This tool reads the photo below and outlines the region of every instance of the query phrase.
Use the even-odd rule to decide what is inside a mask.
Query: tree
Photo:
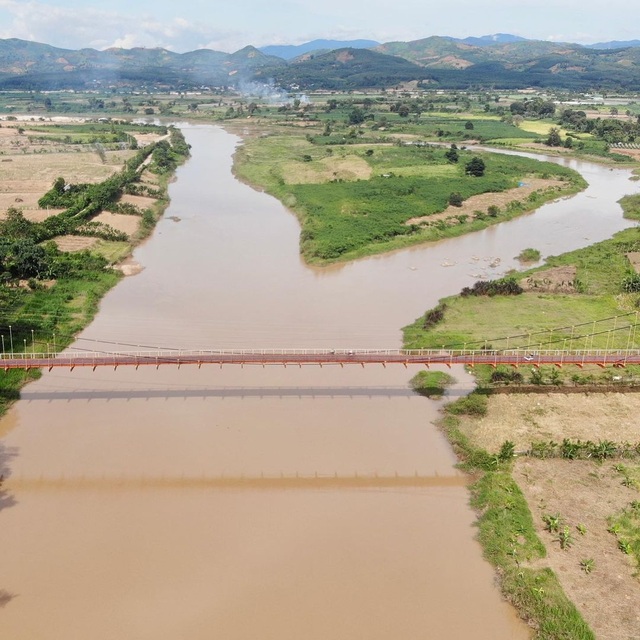
[[[359,107],[354,107],[349,114],[348,119],[349,124],[355,125],[363,123],[365,119],[365,114],[363,110]]]
[[[560,134],[560,130],[556,127],[552,127],[549,132],[547,139],[544,141],[547,146],[557,147],[562,146],[563,143]]]
[[[465,173],[470,176],[479,177],[483,176],[485,171],[485,165],[484,161],[480,158],[476,156],[469,161],[465,166]]]
[[[409,113],[410,113],[410,109],[409,105],[403,103],[398,107],[397,112],[400,117],[408,117]]]
[[[472,130],[474,129],[474,125],[472,121],[468,120],[464,125],[466,130]]]
[[[48,273],[48,265],[44,248],[33,241],[33,239],[27,238],[14,241],[0,246],[0,270],[8,272],[12,277],[21,279],[41,277]]]
[[[463,199],[461,194],[458,192],[452,192],[449,197],[449,198],[448,202],[450,206],[461,207],[463,203]]]
[[[544,101],[538,106],[537,113],[542,117],[550,117],[554,115],[556,110],[556,105],[551,101]]]
[[[35,234],[35,224],[25,218],[22,211],[14,207],[9,207],[5,215],[4,220],[0,221],[0,237],[3,239],[17,240],[22,239],[33,239]]]
[[[459,159],[458,151],[453,147],[446,151],[445,153],[445,157],[449,163],[457,163]]]
[[[54,182],[52,189],[58,194],[60,195],[64,193],[66,184],[65,179],[62,177],[58,177]]]

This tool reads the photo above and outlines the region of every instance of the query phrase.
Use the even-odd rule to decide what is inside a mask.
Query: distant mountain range
[[[286,60],[290,60],[310,52],[326,52],[341,48],[369,49],[377,46],[381,43],[371,40],[353,40],[349,41],[327,40],[315,40],[298,45],[274,45],[258,48],[261,52],[267,55],[276,56]]]
[[[497,44],[502,44],[525,41],[527,39],[510,34],[506,34],[498,33],[500,34],[487,35],[479,37],[469,37],[462,39],[448,37],[448,39],[465,44],[482,47]]]
[[[629,41],[614,41],[599,43],[592,44],[590,45],[585,45],[590,48],[601,49],[612,49],[632,47],[640,47],[640,40],[631,40]]]
[[[267,66],[276,69],[287,64],[282,58],[266,55],[254,47],[248,46],[232,54],[203,49],[181,54],[158,48],[135,48],[131,49],[113,48],[102,51],[92,49],[70,50],[53,47],[49,45],[15,39],[0,40],[0,88],[26,88],[51,89],[132,86],[146,86],[180,88],[191,88],[204,85],[226,86],[236,84],[237,80],[250,78],[256,69]]]
[[[415,80],[425,86],[452,88],[494,88],[561,87],[578,90],[607,89],[640,90],[640,41],[600,43],[592,46],[531,40],[507,34],[462,39],[434,36],[410,42],[392,42],[381,44],[366,40],[348,41],[317,40],[296,46],[246,47],[232,54],[204,49],[181,54],[158,48],[110,49],[103,51],[92,49],[70,50],[18,39],[0,39],[0,89],[70,89],[136,87],[184,89],[205,86],[233,86],[245,81],[274,81],[284,88],[305,89],[345,89],[393,86]]]

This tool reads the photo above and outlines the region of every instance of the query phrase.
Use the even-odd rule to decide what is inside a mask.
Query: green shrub
[[[446,388],[455,382],[455,378],[444,372],[438,371],[421,371],[412,378],[410,382],[413,389],[418,393],[427,397],[443,395]]]
[[[521,262],[535,262],[539,261],[541,257],[541,253],[539,250],[532,248],[526,248],[521,251],[517,258]]]
[[[445,411],[450,414],[455,415],[486,416],[488,409],[488,404],[486,396],[477,392],[473,392],[467,396],[447,405]]]
[[[432,309],[427,311],[424,316],[423,328],[426,330],[434,327],[444,319],[444,315],[447,308],[447,305],[444,303],[439,303],[436,307]]]
[[[462,195],[458,192],[452,192],[449,196],[448,202],[450,206],[461,207],[464,201]]]

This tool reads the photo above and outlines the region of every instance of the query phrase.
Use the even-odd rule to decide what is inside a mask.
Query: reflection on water
[[[274,387],[243,387],[209,388],[205,387],[193,388],[119,390],[65,390],[24,392],[23,401],[82,400],[93,400],[113,398],[135,399],[166,398],[176,397],[181,398],[233,397],[246,398],[280,398],[291,397],[295,398],[344,397],[412,397],[414,394],[408,386],[400,387],[379,387],[375,388],[341,387],[292,387]]]
[[[214,488],[224,490],[291,490],[392,489],[423,487],[458,487],[467,485],[467,477],[461,474],[457,476],[419,475],[403,476],[396,474],[392,476],[364,475],[341,476],[336,473],[332,476],[324,476],[316,474],[307,476],[297,473],[290,476],[267,476],[263,474],[259,477],[243,476],[237,477],[217,476],[181,476],[153,477],[149,476],[108,478],[95,476],[67,477],[11,478],[11,490],[19,490],[98,489],[109,491],[131,488],[149,488],[153,489],[174,488],[190,489],[195,488]]]
[[[440,404],[409,393],[407,383],[418,368],[295,368],[239,369],[53,371],[29,387],[1,426],[6,450],[20,454],[4,463],[10,476],[6,488],[18,503],[2,511],[0,533],[1,587],[14,595],[2,609],[3,633],[15,640],[41,638],[239,639],[467,638],[497,640],[529,637],[494,588],[492,569],[481,560],[464,483],[447,442],[432,424]],[[637,189],[626,171],[609,171],[581,162],[580,167],[592,183],[586,193],[485,232],[327,269],[309,269],[299,261],[297,221],[277,201],[233,180],[229,164],[238,139],[211,126],[185,127],[194,154],[171,187],[172,207],[151,238],[134,256],[146,268],[108,294],[94,323],[80,337],[76,347],[108,350],[128,345],[170,348],[281,347],[378,348],[399,346],[400,327],[479,276],[493,277],[516,265],[513,256],[532,245],[548,255],[596,241],[625,226],[616,199]],[[468,389],[470,380],[460,368],[453,372],[463,383]]]

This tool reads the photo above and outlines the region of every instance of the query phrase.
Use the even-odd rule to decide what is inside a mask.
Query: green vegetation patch
[[[609,519],[609,531],[616,536],[618,543],[618,547],[621,552],[629,556],[635,567],[635,576],[640,576],[640,500],[635,500],[619,513]]]
[[[437,397],[443,395],[447,387],[455,383],[455,378],[445,372],[439,371],[421,371],[411,379],[410,383],[415,392],[428,397]]]
[[[635,220],[640,220],[640,194],[626,195],[618,201],[622,207],[624,216],[625,218]]]
[[[446,406],[445,411],[450,415],[465,415],[469,416],[482,417],[486,415],[488,410],[488,406],[487,397],[480,393],[472,393],[461,398],[457,401]]]
[[[492,146],[511,146],[516,147],[524,144],[536,141],[525,137],[505,137],[503,138],[495,138],[489,141]]]
[[[91,321],[97,311],[99,302],[103,295],[118,282],[121,276],[120,272],[104,269],[106,261],[99,259],[87,252],[72,254],[60,254],[60,258],[65,260],[68,275],[59,279],[52,288],[44,288],[11,290],[0,297],[0,331],[4,340],[5,353],[9,354],[13,344],[13,353],[32,352],[53,352],[61,350],[72,342],[73,336]],[[40,372],[0,371],[0,416],[11,402],[19,397],[19,388],[27,382],[38,377]]]
[[[410,226],[405,224],[409,218],[439,213],[447,208],[450,194],[454,192],[460,193],[464,199],[488,191],[502,191],[515,185],[505,176],[498,176],[476,179],[459,174],[455,176],[426,179],[417,176],[405,177],[375,177],[370,180],[347,184],[301,185],[291,186],[291,192],[297,201],[296,210],[303,211],[302,252],[311,260],[333,260],[368,245],[383,242],[397,236],[410,235],[416,231]]]
[[[477,140],[481,142],[489,142],[497,139],[514,138],[531,141],[538,137],[537,132],[532,132],[497,119],[468,118],[423,116],[419,122],[423,127],[423,135],[428,137],[446,140]],[[472,128],[468,128],[468,122],[472,123]]]
[[[433,348],[486,349],[490,350],[523,347],[562,348],[565,339],[571,340],[574,348],[584,347],[584,339],[581,346],[578,338],[588,327],[576,330],[572,341],[571,329],[576,323],[576,318],[589,319],[612,317],[621,312],[616,299],[611,295],[603,299],[597,296],[559,295],[527,293],[518,296],[517,302],[509,296],[477,297],[452,297],[446,299],[447,309],[441,322],[434,328],[425,330],[423,317],[404,329],[405,347],[410,348]],[[606,346],[606,335],[594,337],[594,347]],[[606,326],[613,328],[613,322]],[[511,338],[507,344],[507,337]]]
[[[638,295],[634,291],[624,296],[623,284],[633,271],[625,253],[640,250],[640,231],[634,228],[619,232],[613,238],[579,250],[548,259],[546,265],[523,273],[518,278],[525,283],[551,267],[576,266],[576,293],[528,292],[518,295],[516,300],[511,296],[454,296],[445,300],[446,309],[436,326],[425,322],[426,315],[404,329],[405,347],[410,348],[436,348],[449,347],[473,349],[541,348],[548,349],[623,348],[640,346],[640,335],[633,335],[630,343],[629,331],[621,329],[635,322],[634,317]],[[581,337],[593,333],[593,321],[598,321],[594,329],[601,334],[588,338]],[[614,317],[631,314],[626,320]],[[607,333],[613,329],[620,329],[613,333]]]
[[[490,192],[500,192],[516,187],[523,178],[534,175],[566,181],[567,191],[579,190],[585,184],[577,174],[563,167],[530,159],[493,154],[481,154],[485,167],[482,175],[467,175],[466,166],[479,155],[459,149],[453,162],[447,156],[448,149],[421,144],[387,145],[389,144],[325,147],[316,145],[300,136],[270,136],[251,140],[237,153],[236,169],[242,178],[267,190],[295,211],[302,223],[301,250],[307,261],[320,263],[348,259],[482,228],[498,221],[493,219],[457,221],[426,229],[406,221],[439,213],[448,208],[452,192],[458,194],[463,201],[474,195]],[[286,168],[306,163],[312,167],[320,162],[327,179],[322,182],[315,179],[310,183],[292,184]],[[354,156],[371,167],[371,178],[342,180],[339,175],[344,162]],[[537,206],[546,199],[559,196],[555,190],[530,205]],[[526,206],[514,208],[504,219],[525,211]],[[319,168],[314,168],[316,178],[320,173]],[[335,171],[331,172],[331,162],[335,163]]]
[[[539,250],[532,248],[526,248],[521,251],[517,258],[519,261],[524,263],[529,262],[535,262],[539,261],[541,257],[541,253]]]

